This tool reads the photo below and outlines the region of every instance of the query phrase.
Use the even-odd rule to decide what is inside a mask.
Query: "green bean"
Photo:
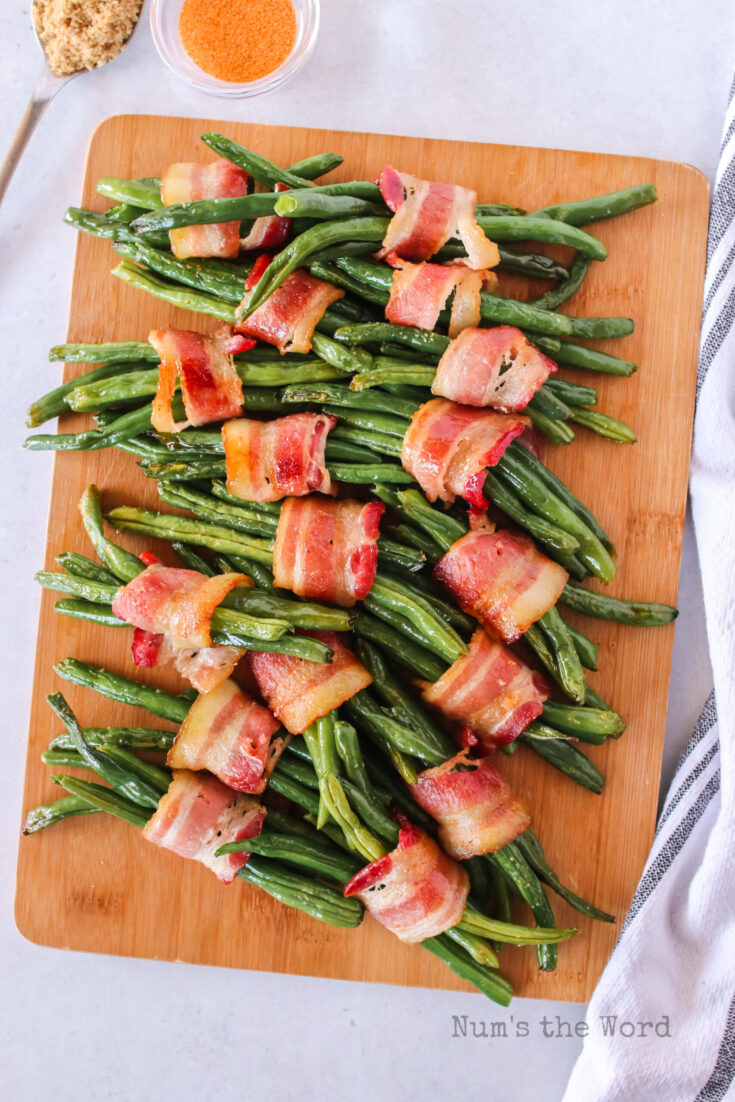
[[[499,965],[499,960],[496,951],[488,941],[462,928],[461,923],[459,923],[445,931],[444,936],[462,949],[477,965],[496,969]]]
[[[98,556],[109,571],[123,582],[130,581],[144,570],[144,565],[138,557],[122,548],[104,536],[100,493],[96,485],[92,484],[83,493],[79,507],[85,530],[93,545]]]
[[[634,443],[638,440],[633,430],[622,421],[600,412],[583,408],[575,408],[570,411],[570,419],[576,423],[588,428],[602,436],[618,443]]]
[[[571,409],[552,391],[547,389],[545,384],[533,395],[525,411],[536,410],[552,420],[565,421],[570,417]]]
[[[555,606],[546,612],[537,622],[553,646],[555,659],[563,689],[571,699],[580,704],[584,703],[586,687],[583,669],[573,640],[564,621]]]
[[[51,777],[53,783],[60,785],[73,796],[85,801],[99,811],[103,811],[113,815],[140,828],[145,826],[150,816],[139,805],[110,789],[92,782],[88,782],[74,777],[62,774],[58,774]]]
[[[519,464],[530,474],[540,479],[565,506],[578,516],[609,552],[614,555],[615,549],[610,538],[591,512],[569,489],[560,479],[556,476],[538,459],[526,449],[511,443],[510,450],[513,460]]]
[[[344,271],[334,262],[326,262],[321,259],[312,259],[309,268],[310,273],[317,278],[324,280],[358,296],[368,302],[383,308],[387,305],[389,293],[380,288],[374,288]],[[318,254],[320,258],[322,254]]]
[[[615,217],[656,201],[658,197],[655,184],[644,184],[583,200],[556,204],[535,211],[532,217],[536,218],[544,216],[569,225],[580,227],[605,219]]]
[[[540,432],[552,443],[556,445],[565,445],[571,443],[575,435],[570,426],[563,421],[553,420],[542,413],[535,407],[528,405],[525,411],[535,428]]]
[[[182,724],[192,704],[192,694],[187,693],[176,696],[122,677],[102,668],[70,658],[68,658],[54,665],[54,670],[62,679],[84,687],[90,688],[104,696],[117,702],[144,708],[156,716],[178,724]]]
[[[279,194],[274,192],[265,192],[225,198],[208,198],[164,206],[143,215],[130,224],[133,232],[141,235],[163,230],[169,231],[184,227],[236,221],[244,221],[272,215]]]
[[[634,326],[631,319],[615,317],[601,318],[585,318],[562,314],[527,303],[482,292],[481,297],[481,315],[483,320],[499,324],[507,324],[548,336],[574,336],[585,339],[600,339],[626,336],[633,332]],[[556,224],[549,220],[550,225]]]
[[[98,624],[99,626],[114,627],[130,627],[127,623],[114,615],[111,604],[94,602],[77,598],[64,598],[54,603],[54,610],[60,614]]]
[[[543,389],[554,394],[568,406],[595,405],[598,399],[597,391],[591,387],[571,383],[565,380],[559,380],[555,378],[549,378],[545,383]]]
[[[123,506],[112,509],[107,515],[108,521],[115,527],[125,531],[139,532],[151,536],[209,548],[226,554],[233,553],[270,565],[272,561],[272,540],[256,539],[220,525],[206,524],[192,518],[163,514],[131,507]]]
[[[219,156],[237,165],[262,185],[272,187],[276,182],[297,188],[303,187],[305,177],[289,169],[282,169],[263,156],[247,149],[239,143],[217,132],[206,132],[201,135],[201,140]],[[334,158],[334,154],[326,154],[326,158]]]
[[[92,749],[84,740],[81,727],[62,694],[56,693],[47,696],[47,701],[54,712],[61,719],[74,741],[76,751],[86,765],[97,773],[109,784],[115,792],[142,807],[155,809],[162,793],[158,787],[151,784],[149,779],[143,779],[137,772],[133,773],[126,765],[122,765],[109,754]]]
[[[370,484],[374,482],[383,482],[395,485],[413,483],[413,477],[396,464],[384,463],[375,463],[362,465],[334,464],[330,466],[330,474],[335,481],[357,484]]]
[[[351,374],[357,371],[370,369],[373,359],[361,348],[349,348],[335,341],[323,332],[314,331],[311,342],[313,351],[330,366],[344,373]],[[326,313],[318,324],[320,329],[324,328]],[[335,329],[340,327],[335,325]]]
[[[548,701],[544,704],[542,715],[544,720],[562,732],[579,738],[583,741],[587,741],[586,735],[607,737],[618,737],[625,729],[626,725],[621,716],[610,710],[601,710],[589,707],[573,707]]]
[[[100,809],[77,796],[70,795],[61,798],[49,804],[39,806],[30,810],[26,817],[22,831],[23,835],[35,833],[64,819],[73,816],[97,813]]]
[[[118,416],[102,428],[74,434],[56,434],[50,435],[40,434],[28,437],[22,446],[27,450],[34,451],[98,450],[112,447],[145,431],[150,422],[150,405],[139,409],[135,409]]]
[[[554,558],[565,566],[574,556],[579,546],[577,539],[564,530],[526,509],[513,491],[502,478],[491,471],[487,471],[484,485],[484,493],[488,500],[528,533]],[[582,567],[581,577],[586,573]]]
[[[509,1006],[512,996],[512,989],[509,983],[499,975],[477,964],[455,947],[448,938],[446,933],[423,941],[422,946],[440,959],[459,977],[469,982],[493,1001],[503,1006]]]
[[[566,245],[574,248],[584,256],[597,260],[604,260],[607,256],[607,250],[599,240],[574,226],[545,217],[483,216],[476,218],[479,226],[490,240],[497,242],[522,241],[538,241]]]
[[[399,584],[412,594],[417,594],[430,601],[432,607],[444,620],[455,628],[465,637],[471,636],[478,627],[475,618],[462,611],[446,594],[444,590],[428,576],[418,573],[407,574],[399,570],[395,570],[389,574],[395,583]]]
[[[106,727],[104,728],[82,728],[82,733],[86,742],[92,747],[107,749],[112,746],[127,749],[169,751],[176,737],[177,731],[165,731],[152,728],[138,727]],[[50,751],[75,749],[75,739],[69,732],[65,731],[53,739],[49,746]]]
[[[99,384],[129,370],[129,364],[116,362],[103,365],[89,372],[68,381],[53,389],[34,401],[29,407],[27,413],[26,425],[30,428],[38,427],[45,422],[68,411],[67,397],[72,394],[78,386],[88,386]]]
[[[211,295],[180,287],[162,280],[141,269],[125,259],[113,269],[111,274],[134,286],[176,307],[205,314],[233,324],[235,320],[235,311],[232,304],[226,303]]]
[[[601,794],[605,781],[604,775],[580,751],[564,738],[533,738],[533,731],[536,723],[532,723],[520,737],[524,744],[528,746],[539,756],[584,788],[596,794]]]
[[[374,367],[370,370],[362,371],[355,375],[350,383],[350,389],[356,392],[361,392],[366,389],[393,383],[407,384],[425,388],[430,388],[435,378],[436,368],[432,365],[409,362],[385,356],[378,356],[373,359]]]
[[[54,362],[77,362],[102,364],[106,366],[123,365],[122,369],[127,370],[126,365],[142,360],[157,362],[160,358],[158,354],[148,342],[104,342],[99,344],[81,343],[73,343],[54,346],[49,350],[49,361]],[[80,376],[71,382],[81,383]]]
[[[168,279],[214,296],[235,305],[240,302],[245,292],[246,271],[236,278],[205,268],[203,262],[194,260],[179,260],[169,252],[152,247],[142,239],[118,240],[114,243],[114,250],[118,255],[133,261]]]
[[[499,246],[500,262],[499,269],[518,273],[534,279],[551,279],[563,281],[569,278],[569,270],[557,260],[542,254],[518,254]]]
[[[376,217],[348,218],[336,221],[320,223],[299,235],[274,258],[250,294],[245,307],[240,313],[240,317],[247,317],[272,294],[288,275],[298,267],[303,265],[309,256],[322,249],[343,241],[366,240],[378,242],[382,240],[388,225],[388,219]]]
[[[130,235],[130,230],[127,225],[114,218],[109,218],[106,214],[102,214],[81,208],[70,206],[65,213],[63,221],[79,232],[86,233],[96,237],[113,241],[127,239]]]
[[[313,180],[332,171],[342,164],[343,158],[339,155],[332,153],[324,153],[311,156],[289,166],[289,171],[305,180]]]
[[[441,764],[446,759],[446,751],[437,749],[434,739],[427,738],[422,731],[417,731],[386,713],[370,696],[367,690],[363,690],[344,703],[347,713],[357,725],[377,732],[391,745],[404,754],[417,757],[431,765]]]
[[[405,690],[401,682],[388,667],[380,648],[365,639],[358,639],[355,648],[356,653],[373,678],[373,686],[383,702],[403,724],[414,729],[440,753],[444,754],[445,758],[452,757],[456,749],[449,737],[435,721],[428,711],[417,702],[413,696]]]
[[[668,624],[678,616],[678,610],[672,606],[650,602],[626,601],[575,586],[567,584],[559,600],[578,612],[591,617],[634,626],[659,626]]]
[[[355,897],[344,899],[341,892],[326,885],[316,883],[312,880],[284,868],[276,862],[254,854],[243,868],[238,871],[238,877],[260,888],[285,905],[298,909],[323,922],[337,927],[354,928],[360,924],[363,914],[363,907]]]
[[[467,528],[453,518],[430,505],[421,492],[417,490],[398,491],[398,497],[402,507],[408,518],[423,527],[441,547],[445,551],[449,549],[454,542],[466,534]]]
[[[530,866],[536,871],[537,875],[564,899],[571,906],[580,913],[595,920],[606,922],[615,922],[614,916],[603,911],[587,901],[563,885],[556,874],[546,861],[544,852],[538,840],[529,828],[516,839],[516,844],[521,851]]]
[[[57,563],[70,573],[78,577],[104,584],[119,586],[119,582],[116,576],[110,571],[99,564],[76,552],[62,552],[56,558]]]
[[[309,189],[294,189],[277,197],[275,204],[275,213],[281,217],[294,218],[301,217],[324,220],[343,217],[353,217],[373,215],[385,216],[386,208],[384,202],[379,204],[349,195],[333,195],[317,192],[317,188]]]
[[[503,943],[519,946],[528,945],[555,944],[569,939],[578,933],[575,929],[532,927],[517,925],[497,920],[475,911],[467,909],[458,925],[459,929]]]
[[[340,884],[346,884],[360,867],[360,861],[322,841],[295,837],[291,835],[268,832],[247,840],[225,844],[216,851],[215,856],[223,856],[230,853],[247,852],[283,861],[296,867],[310,870],[335,881]]]
[[[529,866],[516,843],[509,843],[496,852],[486,855],[486,859],[497,865],[531,909],[537,925],[543,928],[554,928],[554,914],[543,887],[536,875]],[[556,947],[552,945],[538,945],[537,956],[540,969],[546,971],[552,971],[556,968],[558,956]]]
[[[565,340],[560,340],[534,333],[532,342],[559,364],[580,368],[617,376],[631,376],[637,369],[637,365],[629,361]]]
[[[578,255],[573,262],[568,277],[564,280],[553,290],[549,291],[537,298],[530,300],[530,304],[539,309],[555,310],[574,295],[581,286],[587,273],[590,263],[587,257]]]
[[[384,322],[374,322],[344,326],[335,332],[335,339],[357,345],[389,341],[408,346],[424,354],[441,356],[450,343],[449,338],[436,333],[408,326],[399,326]]]
[[[185,484],[176,484],[173,488],[164,484],[158,487],[162,502],[181,508],[188,509],[204,520],[236,530],[269,538],[275,537],[278,523],[275,517],[258,509],[256,504],[251,509],[243,502],[241,506],[235,506],[191,488]]]
[[[429,600],[399,581],[378,573],[368,594],[363,601],[364,607],[375,615],[381,616],[384,609],[388,608],[398,613],[420,633],[417,641],[450,664],[467,652],[467,648],[459,633],[440,616],[435,613]]]
[[[575,537],[580,545],[575,554],[589,571],[604,581],[608,581],[615,575],[616,566],[607,549],[585,521],[580,518],[577,512],[573,511],[560,496],[550,490],[547,481],[538,476],[535,470],[517,454],[522,450],[528,455],[525,449],[514,449],[510,447],[496,466],[496,473],[500,473],[508,480],[519,497],[530,509]]]
[[[366,394],[354,391],[351,386],[342,383],[334,382],[321,385],[317,384],[291,385],[284,387],[283,400],[319,404],[329,403],[330,405],[374,415],[374,426],[377,431],[390,433],[402,437],[406,431],[407,423],[416,411],[416,403],[398,398],[386,393]]]
[[[583,667],[594,672],[597,668],[598,654],[598,649],[595,643],[579,630],[567,623],[567,630],[571,636]],[[590,692],[588,687],[585,699],[586,703]]]
[[[605,711],[610,710],[608,705],[588,684],[587,686],[585,700],[585,707],[596,708]]]
[[[151,790],[158,791],[162,795],[167,792],[172,778],[170,770],[140,759],[123,747],[115,745],[105,744],[102,748],[105,757],[112,761],[121,768],[138,777],[139,781],[150,786]]]
[[[317,814],[319,806],[319,798],[317,794],[291,777],[282,764],[282,758],[272,773],[269,782],[269,789],[282,796],[313,814]]]
[[[103,177],[98,180],[96,186],[98,193],[117,202],[130,203],[147,209],[154,210],[164,206],[160,193],[160,180],[149,179],[133,180],[128,180],[112,177]]]
[[[346,798],[358,817],[381,843],[390,849],[395,847],[398,841],[399,831],[398,826],[385,809],[373,795],[368,794],[362,789],[346,779],[342,779],[341,784]]]

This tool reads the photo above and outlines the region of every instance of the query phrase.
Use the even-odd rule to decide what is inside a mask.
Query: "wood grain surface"
[[[206,130],[218,129],[285,165],[318,151],[335,150],[345,163],[330,179],[373,179],[386,162],[424,178],[454,181],[475,188],[482,202],[505,201],[530,209],[653,180],[661,194],[658,204],[591,228],[609,248],[609,260],[595,265],[567,311],[584,315],[623,315],[635,318],[635,334],[624,341],[598,344],[641,365],[632,379],[610,378],[562,369],[560,376],[599,386],[599,408],[627,421],[640,434],[637,446],[619,446],[579,429],[572,446],[547,450],[546,461],[596,513],[617,544],[620,568],[609,593],[675,604],[685,509],[708,207],[707,181],[690,166],[641,158],[161,117],[120,116],[107,119],[92,136],[81,205],[103,211],[108,204],[94,193],[96,178],[157,176],[170,161],[211,159],[197,137]],[[247,884],[220,885],[207,869],[149,845],[132,826],[102,815],[72,819],[20,842],[16,907],[17,927],[25,937],[42,945],[133,956],[417,986],[470,990],[426,951],[403,945],[368,917],[357,931],[338,931],[280,905]],[[600,646],[600,671],[590,682],[629,722],[625,736],[600,748],[583,748],[608,777],[602,797],[582,790],[523,748],[501,765],[533,810],[533,825],[564,882],[622,918],[630,901],[653,838],[674,627],[638,630],[586,619],[584,629]],[[128,631],[101,628],[54,614],[54,595],[46,592],[41,607],[24,802],[25,810],[59,796],[39,755],[59,729],[44,696],[61,687],[85,726],[147,723],[147,715],[59,681],[53,663],[69,655],[172,689],[181,684],[174,673],[133,669]],[[79,235],[68,336],[70,341],[143,340],[152,326],[209,327],[206,320],[168,307],[108,275],[115,261],[108,242]],[[92,555],[76,509],[81,492],[92,481],[102,489],[105,507],[128,502],[156,507],[155,485],[146,480],[130,455],[112,451],[56,455],[45,566],[66,548]],[[620,930],[581,918],[554,897],[558,924],[579,926],[579,937],[561,947],[555,974],[539,973],[532,950],[506,948],[500,965],[519,995],[581,1001],[588,999]],[[77,431],[88,419],[69,416],[63,431]],[[49,455],[27,454],[22,463],[51,462]],[[505,280],[505,292],[520,295],[521,281]],[[127,547],[156,546],[124,535]],[[49,365],[49,388],[58,382],[58,368]],[[86,368],[70,364],[65,378]],[[63,337],[49,332],[49,346]]]

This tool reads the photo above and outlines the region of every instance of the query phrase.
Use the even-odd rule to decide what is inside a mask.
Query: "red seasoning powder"
[[[295,13],[291,0],[185,0],[180,14],[179,29],[182,45],[193,61],[205,72],[221,80],[237,83],[254,81],[273,72],[286,60],[293,46],[297,30]]]

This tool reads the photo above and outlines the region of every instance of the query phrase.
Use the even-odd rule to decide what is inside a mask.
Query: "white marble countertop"
[[[688,162],[713,176],[732,64],[735,10],[730,0],[671,0],[559,3],[465,0],[322,0],[322,29],[312,60],[292,84],[263,99],[231,102],[193,93],[158,62],[146,22],[122,57],[102,71],[73,80],[52,104],[27,152],[0,212],[2,310],[7,382],[0,411],[2,462],[1,554],[9,626],[5,650],[5,800],[0,804],[3,992],[0,1014],[0,1094],[20,1102],[52,1092],[57,1102],[80,1098],[126,1100],[262,1097],[271,1101],[431,1097],[552,1100],[560,1097],[581,1041],[563,1036],[585,1015],[583,1006],[517,1000],[507,1013],[475,996],[66,953],[39,948],[23,941],[13,926],[12,903],[38,597],[31,573],[43,559],[51,462],[20,451],[25,407],[57,378],[46,349],[64,337],[75,235],[60,223],[65,208],[78,200],[86,145],[93,127],[107,115],[126,112],[203,116],[647,155]],[[694,539],[688,525],[682,573],[665,765],[667,778],[711,686]],[[0,152],[8,145],[41,66],[26,5],[0,4],[0,34],[4,56]],[[453,1038],[454,1014],[507,1025],[508,1038]]]

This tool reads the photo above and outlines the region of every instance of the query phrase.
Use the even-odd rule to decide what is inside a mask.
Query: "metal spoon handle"
[[[8,186],[31,136],[46,108],[57,92],[72,77],[55,77],[46,66],[43,71],[19,125],[17,132],[0,168],[0,201],[1,203]]]

